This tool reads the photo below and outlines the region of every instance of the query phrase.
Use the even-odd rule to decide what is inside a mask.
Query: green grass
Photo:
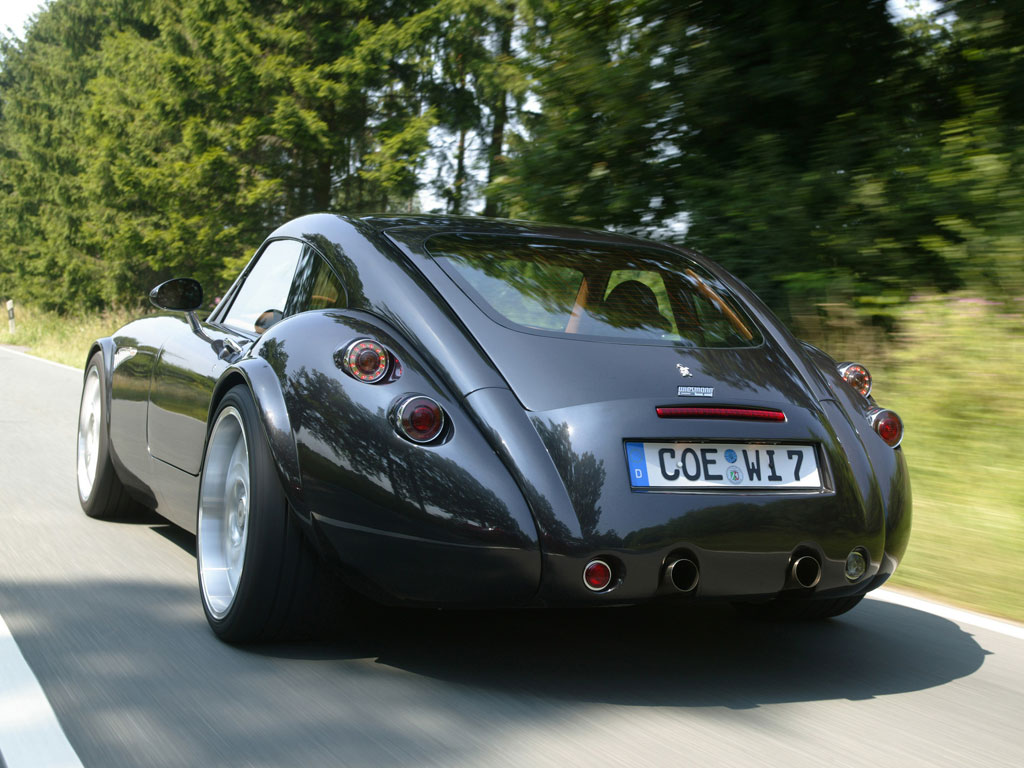
[[[874,377],[874,394],[880,405],[897,410],[906,424],[904,448],[910,468],[914,497],[914,523],[909,549],[892,583],[982,611],[1024,621],[1024,386],[1024,302],[1003,305],[958,298],[931,299],[914,302],[896,311],[897,333],[888,339],[869,330],[842,307],[829,307],[828,327],[803,325],[802,334],[838,358],[855,360],[868,366]],[[0,343],[17,344],[42,357],[83,368],[89,343],[132,319],[127,312],[68,319],[18,306],[16,335],[8,335],[5,322],[0,330]]]
[[[62,317],[54,313],[39,310],[29,306],[15,305],[16,332],[10,335],[5,311],[0,322],[0,344],[9,344],[26,348],[31,354],[84,369],[89,346],[93,340],[108,335],[137,316],[126,312],[111,312]]]

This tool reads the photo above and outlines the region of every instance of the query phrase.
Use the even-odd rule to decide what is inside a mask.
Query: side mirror
[[[203,291],[199,282],[191,278],[174,278],[155,287],[150,293],[149,299],[158,309],[191,312],[202,307]]]

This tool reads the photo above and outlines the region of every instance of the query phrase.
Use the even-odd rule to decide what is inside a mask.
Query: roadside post
[[[9,331],[12,336],[15,332],[15,325],[14,304],[14,300],[8,300],[6,303],[8,317],[9,323]]]

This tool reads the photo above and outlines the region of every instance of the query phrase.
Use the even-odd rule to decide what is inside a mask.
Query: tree
[[[82,145],[81,133],[88,107],[87,86],[96,73],[100,46],[109,30],[131,18],[128,4],[105,0],[60,0],[39,14],[23,42],[4,38],[0,44],[0,110],[0,261],[0,293],[37,301],[47,307],[63,310],[75,306],[96,306],[101,302],[97,286],[104,281],[104,266],[89,253],[83,228],[86,193],[83,176],[90,147]]]
[[[942,16],[893,21],[883,0],[767,0],[761,4],[656,0],[302,0],[53,0],[21,40],[0,42],[0,291],[61,310],[139,303],[153,283],[176,274],[194,274],[215,295],[272,227],[288,218],[314,211],[412,210],[429,160],[437,172],[430,182],[450,213],[498,214],[601,227],[687,242],[736,271],[783,314],[792,303],[970,286],[1011,295],[1024,281],[1023,104],[1015,91],[1024,74],[1024,16],[1019,1],[946,0]]]
[[[521,61],[513,54],[512,37],[519,9],[513,0],[466,0],[451,4],[449,13],[437,31],[432,51],[433,73],[427,87],[427,96],[438,118],[431,153],[437,169],[433,183],[434,190],[446,203],[446,212],[456,214],[468,213],[473,203],[483,194],[485,198],[483,215],[498,216],[501,204],[489,188],[500,174],[510,116],[510,108],[522,103],[527,91]]]
[[[942,236],[931,237],[923,244],[939,258],[953,265],[962,282],[987,294],[1005,298],[1017,296],[1024,285],[1024,132],[1024,106],[1019,95],[1019,85],[1024,75],[1024,51],[1019,44],[1024,34],[1024,6],[1019,2],[984,2],[980,0],[950,0],[946,5],[949,43],[943,49],[941,63],[949,92],[954,94],[952,113],[944,118],[922,194],[927,195],[935,216],[942,226]]]
[[[529,126],[530,138],[519,144],[502,191],[512,208],[525,215],[682,239],[684,221],[686,242],[736,270],[777,307],[785,308],[786,297],[844,284],[850,292],[877,291],[901,281],[950,285],[950,264],[920,242],[942,230],[927,206],[913,200],[913,181],[924,173],[948,100],[920,47],[939,43],[921,36],[913,40],[894,24],[881,0],[855,2],[678,3],[644,0],[608,4],[589,0],[544,4],[533,38],[536,86],[544,109]]]
[[[4,52],[2,147],[6,229],[0,234],[11,256],[13,279],[24,296],[57,308],[138,303],[156,281],[182,272],[201,278],[214,294],[275,225],[301,213],[342,208],[347,212],[408,207],[419,185],[418,175],[433,117],[420,95],[422,79],[432,66],[426,56],[432,31],[451,4],[409,0],[369,5],[359,0],[244,2],[240,0],[167,0],[139,5],[111,0],[95,5],[78,0],[57,0],[40,18],[22,46],[9,42]]]

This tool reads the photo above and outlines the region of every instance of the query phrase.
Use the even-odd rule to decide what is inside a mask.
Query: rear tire
[[[102,352],[96,352],[87,363],[80,406],[76,458],[77,485],[80,503],[87,516],[99,519],[126,519],[136,516],[140,506],[131,498],[117,474],[110,455],[108,424],[107,386],[104,379]]]
[[[766,621],[803,621],[822,620],[841,615],[851,610],[860,603],[864,595],[827,599],[783,600],[776,600],[765,603],[735,603],[734,606],[739,614],[747,618]]]
[[[219,404],[208,436],[202,472],[197,525],[197,563],[203,608],[212,630],[222,640],[234,643],[264,641],[307,633],[318,601],[320,559],[311,547],[287,503],[253,398],[245,385],[234,386]]]

